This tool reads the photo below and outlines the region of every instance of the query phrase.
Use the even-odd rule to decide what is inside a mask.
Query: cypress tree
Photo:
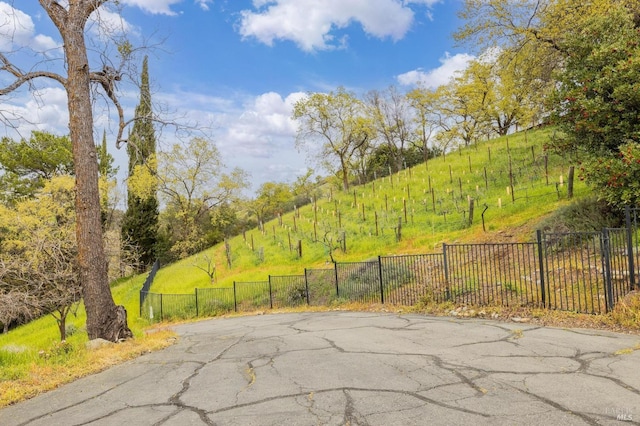
[[[158,226],[159,205],[155,189],[154,187],[149,197],[141,198],[128,191],[127,202],[127,210],[124,217],[122,228],[123,240],[136,248],[141,264],[141,268],[146,268],[155,261]],[[148,69],[148,57],[144,57],[142,69],[140,91],[140,101],[135,111],[134,123],[127,146],[127,152],[129,157],[128,168],[129,177],[132,175],[136,166],[142,166],[151,167],[151,173],[155,175],[156,171],[150,160],[154,158],[156,153],[156,146],[155,131],[153,126]]]

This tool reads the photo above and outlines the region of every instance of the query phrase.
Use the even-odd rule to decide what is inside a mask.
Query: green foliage
[[[584,26],[565,39],[562,46],[568,53],[565,69],[559,75],[560,86],[551,99],[554,108],[552,117],[563,132],[553,145],[557,150],[576,154],[585,160],[581,168],[582,177],[595,188],[600,198],[615,206],[637,203],[640,193],[638,178],[640,174],[640,149],[640,116],[636,113],[640,108],[640,29],[633,13],[622,4],[614,4],[605,14],[592,16],[584,22]]]
[[[605,227],[618,227],[622,225],[620,212],[604,202],[600,201],[592,195],[575,201],[559,208],[541,222],[538,228],[547,232],[554,233],[600,231]]]
[[[640,143],[634,142],[629,142],[618,147],[619,151],[617,156],[612,155],[595,158],[591,156],[580,166],[581,179],[583,179],[595,189],[600,199],[605,201],[612,206],[621,207],[625,205],[638,205],[640,198]]]
[[[33,131],[29,140],[23,139],[17,142],[4,136],[0,141],[0,186],[3,190],[0,196],[10,200],[25,196],[31,196],[44,186],[45,181],[59,175],[73,174],[73,160],[70,139],[66,136],[58,136],[45,132]]]
[[[561,147],[584,152],[597,156],[617,154],[619,145],[630,142],[640,142],[640,119],[637,112],[640,107],[640,30],[634,20],[633,14],[622,5],[613,5],[606,14],[594,16],[588,20],[580,31],[572,34],[564,40],[563,47],[568,53],[567,61],[563,71],[559,76],[560,85],[552,99],[554,107],[553,117],[565,134]]]
[[[193,138],[186,145],[174,144],[169,152],[159,152],[159,170],[156,176],[158,183],[158,190],[167,206],[161,218],[162,243],[167,245],[169,250],[166,254],[173,260],[182,258],[196,253],[204,249],[215,241],[219,241],[226,236],[224,232],[231,232],[236,225],[235,210],[231,208],[239,199],[242,189],[247,186],[247,176],[245,172],[236,168],[227,173],[217,147],[209,140],[202,138]]]
[[[299,121],[299,126],[296,139],[297,147],[309,149],[312,158],[330,171],[340,175],[344,191],[349,189],[349,179],[358,153],[362,153],[371,142],[375,133],[372,120],[366,114],[364,104],[353,94],[340,87],[336,93],[332,92],[328,94],[318,93],[312,93],[295,104],[292,118]],[[319,145],[312,144],[315,140]]]
[[[134,256],[138,258],[143,268],[147,267],[155,261],[158,237],[159,205],[154,185],[150,184],[144,196],[139,195],[141,190],[129,189],[127,207],[123,221],[122,236],[125,243],[124,249],[129,251],[134,250]],[[127,147],[127,151],[129,158],[129,176],[140,175],[140,168],[154,175],[157,169],[155,161],[156,147],[155,131],[153,126],[148,68],[148,57],[144,57],[141,76],[140,101],[135,111],[134,123]],[[127,52],[127,46],[122,44],[122,54]]]

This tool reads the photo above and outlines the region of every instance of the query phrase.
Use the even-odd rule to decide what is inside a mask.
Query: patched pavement
[[[181,337],[175,345],[64,386],[30,400],[0,410],[0,425],[399,425],[614,425],[640,423],[640,337],[595,330],[547,328],[524,324],[405,315],[342,312],[294,313],[214,319],[174,327]]]

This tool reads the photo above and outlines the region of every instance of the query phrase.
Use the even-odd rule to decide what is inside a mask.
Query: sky
[[[93,70],[100,66],[100,51],[114,57],[113,47],[103,50],[99,28],[112,28],[116,36],[125,35],[135,46],[148,45],[149,69],[153,103],[168,117],[199,129],[216,144],[227,167],[240,167],[249,173],[253,191],[266,181],[291,183],[310,167],[319,170],[313,160],[295,148],[297,124],[291,118],[292,106],[308,93],[336,91],[340,86],[362,98],[369,90],[384,90],[392,85],[405,92],[420,84],[433,88],[444,84],[474,56],[468,47],[457,47],[451,35],[461,24],[456,13],[463,6],[461,0],[122,0],[118,11],[113,5],[101,9],[88,30]],[[36,66],[54,70],[61,65],[61,38],[36,0],[0,0],[0,52],[10,55],[23,70]],[[33,129],[68,135],[66,97],[63,88],[51,81],[39,81],[35,94],[24,89],[0,98],[0,136],[27,137]],[[113,110],[97,105],[94,113],[96,141],[101,142],[103,131],[113,139],[115,124]],[[138,88],[123,83],[117,87],[127,118],[131,118],[139,97]],[[158,128],[158,149],[167,149],[185,135],[166,128]],[[109,143],[109,150],[120,169],[118,180],[124,182],[127,167],[126,150]],[[10,80],[0,73],[0,85],[5,86]]]

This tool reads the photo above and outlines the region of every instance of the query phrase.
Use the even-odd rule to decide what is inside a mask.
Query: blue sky
[[[155,46],[148,52],[153,101],[176,117],[182,117],[205,128],[221,152],[224,163],[231,167],[241,167],[250,173],[254,189],[265,181],[291,181],[313,166],[294,146],[296,125],[290,118],[292,105],[309,92],[327,92],[342,86],[360,96],[371,90],[382,90],[394,84],[402,91],[412,89],[417,82],[433,87],[446,83],[453,73],[465,66],[472,52],[456,47],[451,35],[460,24],[455,12],[463,5],[460,0],[121,0],[120,20],[113,7],[100,11],[100,21],[123,30],[135,45],[145,43]],[[0,52],[18,52],[15,61],[24,61],[23,67],[43,50],[55,68],[56,50],[61,41],[36,0],[0,0]],[[2,136],[28,135],[31,130],[40,129],[66,135],[66,96],[61,88],[50,82],[41,82],[36,98],[25,91],[0,100],[0,109],[5,117],[27,115],[29,120],[11,120],[16,129],[6,125]],[[123,84],[118,90],[127,114],[132,115],[138,98],[135,86]],[[106,109],[96,106],[96,135],[101,137],[103,128],[112,133],[114,116]],[[177,141],[175,133],[165,130],[159,133],[159,148],[167,147]],[[126,153],[109,146],[122,171],[126,169]],[[7,82],[6,76],[0,76],[0,84]]]

